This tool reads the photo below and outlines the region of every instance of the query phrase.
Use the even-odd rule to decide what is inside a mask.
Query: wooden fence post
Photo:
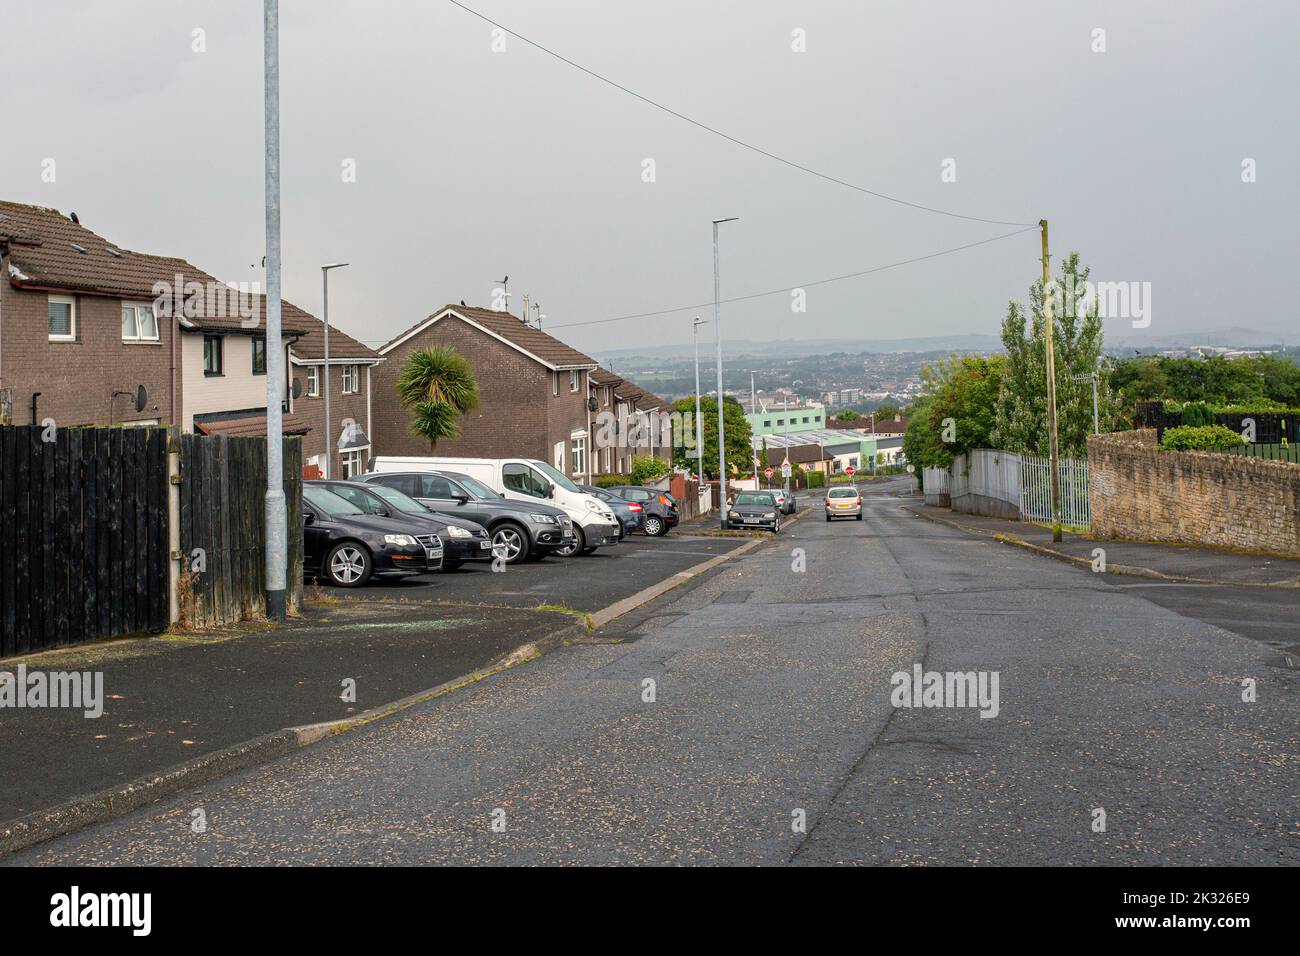
[[[172,425],[167,430],[167,454],[166,458],[168,498],[168,530],[167,539],[169,578],[169,624],[174,625],[180,620],[180,602],[179,595],[180,577],[185,565],[184,558],[181,548],[181,499],[180,434],[178,426]]]

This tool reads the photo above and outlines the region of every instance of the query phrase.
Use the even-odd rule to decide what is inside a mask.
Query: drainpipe
[[[31,424],[34,425],[38,424],[37,415],[37,399],[43,394],[40,392],[33,392],[31,398]]]

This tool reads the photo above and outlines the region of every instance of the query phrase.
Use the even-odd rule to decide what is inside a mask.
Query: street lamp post
[[[695,368],[695,437],[696,443],[697,473],[701,482],[703,482],[703,455],[700,376],[698,336],[698,327],[708,322],[697,315],[694,319],[692,326]]]
[[[283,488],[283,428],[281,406],[283,382],[281,275],[279,85],[278,36],[278,0],[264,0],[264,132],[265,144],[264,186],[267,282],[265,301],[267,367],[266,388],[267,483],[264,504],[265,540],[265,610],[267,619],[282,623],[286,617],[287,551],[288,540],[286,498]]]
[[[323,282],[323,342],[324,364],[323,386],[324,396],[324,422],[325,462],[323,473],[325,479],[331,479],[332,448],[330,380],[329,371],[330,354],[329,349],[329,332],[328,279],[330,270],[345,267],[349,263],[334,263],[321,266]]]
[[[725,531],[727,520],[726,477],[724,412],[724,394],[720,323],[720,293],[718,225],[725,222],[736,221],[739,217],[713,219],[714,299],[714,313],[717,371],[717,396],[719,460],[720,524]]]

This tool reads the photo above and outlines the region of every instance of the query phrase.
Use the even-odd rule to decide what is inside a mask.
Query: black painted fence
[[[165,629],[169,622],[167,435],[162,428],[101,428],[0,426],[0,655],[5,657],[102,638]]]
[[[265,613],[264,508],[267,469],[265,438],[181,435],[180,540],[188,571],[180,588],[182,621],[193,626],[222,625]],[[283,466],[288,522],[288,565],[286,603],[289,611],[297,611],[302,587],[301,439],[285,438]]]

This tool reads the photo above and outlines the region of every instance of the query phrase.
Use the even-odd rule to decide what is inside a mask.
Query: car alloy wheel
[[[330,553],[327,559],[327,573],[333,583],[342,587],[358,587],[364,584],[371,574],[372,562],[369,554],[363,546],[350,542],[345,542],[335,547]]]
[[[513,564],[519,562],[525,553],[524,537],[522,532],[513,525],[505,525],[496,529],[492,535],[492,552],[494,556],[502,556],[507,564]]]
[[[570,557],[575,555],[582,551],[586,546],[585,541],[585,534],[580,526],[575,524],[574,529],[574,544],[556,550],[556,554],[562,557]]]
[[[664,533],[665,527],[663,522],[658,516],[650,516],[645,519],[644,529],[647,536],[658,536]]]

